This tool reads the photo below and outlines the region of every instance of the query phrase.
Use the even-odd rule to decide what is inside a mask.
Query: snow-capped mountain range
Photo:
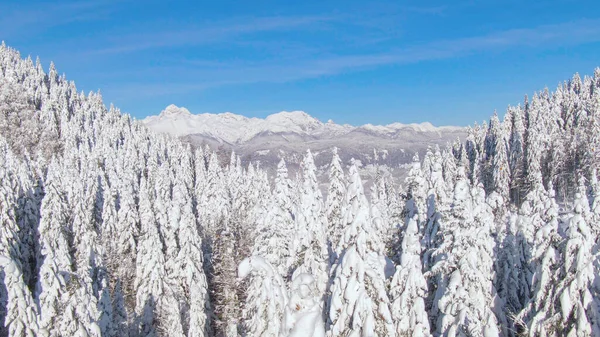
[[[409,124],[395,123],[387,125],[376,125],[368,124],[356,127],[348,124],[337,124],[330,120],[324,123],[302,111],[294,111],[290,112],[284,111],[270,115],[264,119],[258,118],[250,118],[228,112],[217,114],[206,113],[200,114],[192,114],[188,109],[171,104],[157,116],[150,116],[143,120],[145,124],[156,131],[168,133],[175,136],[202,135],[231,145],[245,143],[260,135],[269,134],[286,134],[293,133],[306,136],[321,137],[335,137],[357,131],[376,134],[388,138],[394,138],[404,131],[440,134],[445,133],[462,132],[463,128],[450,126],[436,127],[428,122],[417,124]]]
[[[361,173],[365,176],[377,166],[382,166],[395,176],[401,176],[406,172],[405,165],[410,162],[415,152],[424,152],[428,147],[438,145],[442,148],[449,142],[465,136],[465,128],[451,126],[435,127],[431,123],[409,124],[395,123],[387,125],[375,125],[369,124],[358,126],[337,124],[332,121],[323,122],[301,111],[275,113],[265,118],[250,118],[228,112],[217,114],[206,113],[193,115],[187,108],[169,105],[158,115],[148,117],[142,122],[153,130],[179,137],[195,146],[206,144],[221,150],[224,160],[228,159],[227,155],[232,149],[241,156],[243,162],[256,161],[273,172],[278,161],[283,157],[292,171],[298,166],[305,151],[310,148],[315,155],[315,161],[322,175],[331,159],[331,148],[338,147],[341,159],[347,164],[352,157],[359,160],[363,168]]]

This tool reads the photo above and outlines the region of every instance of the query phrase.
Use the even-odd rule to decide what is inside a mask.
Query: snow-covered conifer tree
[[[427,183],[421,169],[421,165],[418,154],[417,152],[413,158],[412,166],[405,181],[408,201],[405,207],[405,214],[407,218],[412,218],[416,213],[420,230],[422,230],[420,225],[426,218],[426,213]]]
[[[422,251],[416,219],[410,218],[406,227],[401,249],[400,265],[396,267],[396,271],[390,285],[390,290],[391,310],[397,336],[418,336],[425,337],[430,335],[429,317],[425,305],[425,299],[428,295],[427,284],[422,272],[421,253]]]
[[[293,237],[294,225],[294,216],[290,196],[291,183],[288,178],[287,168],[284,160],[282,158],[278,165],[274,194],[267,214],[257,224],[255,236],[255,242],[251,254],[260,256],[268,261],[276,270],[281,277],[287,278],[290,272],[290,268],[293,260],[291,241]]]
[[[431,271],[434,275],[438,275],[437,286],[431,314],[436,324],[436,333],[440,335],[450,335],[496,336],[500,334],[496,317],[492,309],[496,298],[492,283],[492,264],[493,242],[490,236],[489,220],[487,212],[480,207],[485,204],[478,195],[484,193],[482,187],[476,187],[477,202],[474,204],[469,185],[462,167],[458,171],[458,180],[455,186],[451,215],[446,219],[441,229],[441,235],[443,241],[433,256],[436,262]]]
[[[38,316],[37,307],[26,284],[23,281],[23,276],[20,270],[20,263],[4,255],[0,255],[0,267],[4,274],[4,278],[3,282],[8,291],[8,301],[6,317],[2,323],[7,329],[7,337],[32,337],[45,334],[45,331],[39,330],[38,323]]]
[[[72,220],[73,242],[75,253],[76,278],[69,285],[69,291],[64,294],[66,305],[64,309],[65,315],[60,328],[62,333],[73,335],[84,332],[93,336],[98,336],[111,330],[110,325],[112,318],[102,319],[103,315],[112,316],[111,301],[106,299],[99,303],[104,287],[108,287],[106,271],[102,258],[104,252],[98,237],[97,226],[97,209],[99,189],[97,173],[93,169],[89,169],[86,176],[74,188],[74,210]]]
[[[493,162],[497,153],[498,143],[502,143],[502,125],[499,119],[496,110],[490,119],[489,126],[485,132],[483,148],[480,153],[482,160],[480,164],[482,166],[480,170],[481,172],[481,181],[483,184],[485,190],[488,194],[492,192],[493,186]]]
[[[215,336],[222,337],[234,337],[238,336],[239,330],[241,307],[238,296],[237,285],[237,281],[236,246],[235,234],[228,224],[226,219],[222,219],[221,231],[217,233],[214,243],[214,250],[212,256],[212,265],[214,268],[214,273],[212,281],[212,297],[214,308],[214,316]]]
[[[118,235],[114,237],[116,249],[113,253],[113,257],[119,262],[116,266],[110,265],[113,269],[113,277],[119,275],[125,302],[128,312],[133,312],[135,308],[136,290],[134,283],[136,272],[137,243],[136,239],[140,233],[139,227],[140,223],[140,217],[136,200],[137,191],[134,189],[137,184],[137,180],[132,171],[126,178],[123,178],[123,184],[119,190],[119,208],[117,212],[117,228]],[[112,263],[116,263],[113,259]]]
[[[118,250],[117,241],[113,239],[121,234],[118,227],[118,222],[116,206],[116,194],[112,189],[108,188],[105,191],[103,198],[101,232],[103,244],[105,248],[107,256],[107,263],[112,263],[113,258],[119,260],[116,253]]]
[[[390,307],[390,301],[387,295],[386,286],[385,268],[386,262],[383,253],[383,242],[377,236],[370,217],[368,202],[364,194],[362,183],[356,166],[353,162],[349,172],[349,181],[344,205],[345,213],[344,219],[345,231],[340,241],[340,245],[343,251],[338,264],[333,272],[334,278],[331,290],[328,317],[328,336],[334,337],[351,335],[372,336],[395,336]]]
[[[60,335],[59,326],[59,313],[64,306],[63,295],[66,291],[66,286],[71,280],[73,269],[73,264],[68,241],[65,235],[68,231],[67,226],[67,206],[59,173],[61,169],[54,159],[49,165],[44,185],[46,194],[42,202],[41,211],[41,217],[39,230],[40,234],[40,255],[37,260],[40,264],[40,273],[38,283],[36,287],[36,298],[39,303],[40,313],[39,327],[43,333],[52,336]]]
[[[184,293],[176,295],[185,303],[181,313],[185,318],[182,323],[184,332],[188,337],[197,336],[203,336],[208,335],[209,327],[207,313],[209,305],[207,282],[203,267],[202,242],[197,230],[196,219],[193,213],[193,207],[191,198],[185,194],[181,196],[181,212],[178,224],[178,241],[181,247],[176,258],[176,270],[173,276],[173,280],[179,283],[179,286]],[[179,189],[180,183],[174,188]]]
[[[522,311],[518,313],[515,321],[516,329],[527,331],[529,336],[545,335],[544,321],[553,314],[552,301],[546,300],[555,294],[555,289],[557,282],[557,273],[559,270],[558,260],[559,245],[562,239],[558,234],[558,207],[554,199],[554,191],[550,187],[549,194],[549,198],[544,206],[545,210],[544,214],[547,220],[543,226],[536,230],[533,249],[530,264],[534,271],[531,280],[532,297],[526,304]]]
[[[600,234],[600,184],[598,181],[597,172],[598,171],[594,170],[591,175],[590,185],[592,194],[590,212],[591,224],[590,226],[596,237]]]
[[[510,168],[508,160],[507,147],[505,139],[500,135],[496,142],[495,154],[492,159],[491,168],[491,190],[501,197],[503,202],[509,202],[510,182]]]
[[[402,188],[401,186],[396,186],[395,184],[388,180],[385,185],[385,193],[388,199],[387,202],[387,209],[390,220],[390,222],[394,228],[393,229],[393,236],[397,236],[397,232],[404,221],[404,217],[402,216],[404,204]]]
[[[18,187],[16,182],[12,176],[15,173],[10,170],[8,161],[10,161],[10,151],[3,138],[0,138],[0,154],[4,155],[5,161],[0,164],[0,256],[16,261],[20,261],[22,257],[21,251],[22,249],[19,236],[19,231],[16,208],[17,204],[15,193]],[[5,291],[4,286],[0,285],[0,320],[4,321],[5,310],[5,305],[8,299],[8,295]],[[0,278],[2,278],[4,272],[0,271]]]
[[[560,307],[557,317],[550,317],[546,323],[552,326],[540,331],[549,334],[575,336],[600,335],[600,302],[597,296],[591,295],[597,291],[592,284],[596,276],[593,266],[592,249],[594,242],[590,228],[585,219],[584,212],[588,206],[587,199],[584,195],[577,193],[574,205],[574,214],[569,221],[567,232],[567,242],[560,254],[562,262],[559,281],[556,287],[556,293],[545,300],[554,302],[555,308]]]
[[[514,108],[509,108],[505,117],[511,119],[505,122],[510,123],[509,150],[508,155],[508,159],[511,177],[511,201],[518,205],[521,203],[523,177],[524,137],[525,128],[523,124],[523,112],[521,106]]]
[[[173,262],[177,254],[178,249],[177,238],[177,228],[178,214],[168,214],[172,212],[179,213],[178,205],[172,206],[173,184],[173,173],[167,161],[164,161],[159,167],[157,172],[153,172],[154,194],[155,198],[152,204],[160,236],[163,240],[165,248],[165,266],[170,273],[173,267]]]
[[[296,218],[296,235],[293,240],[294,253],[297,258],[294,270],[294,274],[303,273],[312,274],[315,278],[317,287],[324,294],[328,280],[328,257],[326,232],[327,226],[327,221],[324,212],[323,202],[316,175],[316,169],[312,153],[308,150],[302,162],[303,177],[300,203]]]
[[[378,166],[376,171],[376,175],[371,188],[371,205],[370,209],[372,221],[373,221],[375,230],[378,232],[377,234],[383,242],[385,247],[384,251],[386,255],[393,255],[393,245],[395,230],[394,226],[392,226],[390,217],[387,206],[388,202],[388,197],[386,193],[386,179]]]
[[[457,170],[457,160],[450,149],[445,149],[442,153],[442,167],[444,180],[446,183],[448,193],[451,194],[453,186],[456,180]]]
[[[322,295],[316,283],[316,279],[310,274],[301,273],[294,275],[289,291],[287,304],[285,310],[281,337],[325,337],[325,329],[322,317],[321,299]]]
[[[198,207],[199,215],[202,223],[202,227],[205,231],[204,235],[209,238],[214,236],[215,232],[220,230],[217,225],[220,218],[224,216],[228,215],[230,200],[226,193],[226,186],[221,168],[216,153],[213,152],[210,156],[202,197]]]
[[[422,240],[424,252],[423,257],[423,265],[426,271],[431,267],[431,254],[435,251],[438,240],[437,236],[442,218],[442,213],[446,213],[450,207],[451,200],[448,196],[448,187],[443,174],[443,158],[438,149],[432,159],[431,172],[427,178],[429,182],[429,190],[427,193],[427,214],[426,222],[422,224],[422,229],[419,230],[422,235]],[[407,217],[406,221],[413,219]]]
[[[250,336],[278,337],[283,335],[282,327],[284,310],[288,300],[286,292],[286,286],[282,278],[274,267],[265,259],[259,256],[252,256],[242,261],[238,268],[238,276],[243,279],[250,276],[250,281],[248,286],[246,302],[244,306],[243,313],[245,333]]]
[[[329,184],[326,205],[326,213],[329,227],[328,232],[330,256],[330,263],[332,264],[337,261],[337,257],[340,252],[335,252],[335,249],[338,245],[341,236],[343,232],[343,211],[342,207],[344,198],[346,191],[344,174],[339,156],[337,152],[337,147],[332,149],[333,154],[329,169]]]
[[[202,199],[202,194],[203,196],[206,180],[206,164],[203,151],[201,147],[196,149],[194,156],[194,198],[196,206]],[[196,212],[200,212],[197,209]],[[200,219],[197,220],[200,222]]]
[[[518,281],[516,287],[518,294],[518,302],[513,301],[514,308],[518,313],[532,297],[532,286],[531,282],[535,268],[531,263],[534,244],[535,234],[545,223],[542,217],[543,213],[543,205],[547,197],[543,187],[541,174],[539,171],[531,176],[532,185],[527,195],[523,198],[516,223],[516,237],[514,243],[514,251],[509,253],[516,264],[513,268],[517,269]],[[507,285],[507,287],[515,287],[515,285]]]
[[[139,210],[141,226],[141,235],[138,242],[137,252],[135,285],[136,293],[136,306],[137,320],[135,328],[137,330],[134,334],[141,336],[152,336],[156,335],[157,321],[158,312],[157,308],[164,293],[164,281],[166,275],[162,241],[159,234],[156,219],[152,207],[152,199],[151,192],[153,188],[147,184],[143,177],[140,186],[140,193]]]

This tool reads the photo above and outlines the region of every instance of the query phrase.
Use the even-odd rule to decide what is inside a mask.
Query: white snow
[[[256,151],[256,154],[262,156],[266,155],[270,153],[270,150],[266,149],[268,150],[262,150]]]
[[[430,148],[422,161],[416,155],[404,185],[388,184],[384,170],[367,161],[360,171],[371,173],[371,200],[366,198],[357,160],[342,160],[333,152],[327,200],[323,198],[317,177],[325,174],[328,165],[316,166],[310,149],[290,178],[282,157],[272,187],[267,172],[254,162],[244,167],[235,152],[224,167],[223,149],[193,148],[177,139],[155,133],[114,108],[106,109],[99,94],[82,95],[51,66],[49,73],[0,43],[0,165],[0,336],[250,336],[273,337],[304,336],[327,337],[432,336],[600,336],[600,185],[597,180],[599,158],[591,156],[600,145],[600,69],[582,81],[578,74],[553,93],[538,93],[522,107],[509,108],[503,123],[494,115],[489,124],[475,125],[464,143],[459,140],[443,150]],[[431,124],[351,127],[330,122],[326,125],[303,112],[283,112],[260,120],[230,113],[195,115],[173,104],[151,119],[165,127],[205,128],[208,132],[240,141],[260,132],[282,132],[273,137],[299,141],[326,132],[386,133],[393,142],[414,138],[414,130],[435,130]],[[363,148],[382,159],[382,147],[397,155],[387,144],[369,144]],[[300,153],[286,147],[296,164]],[[352,134],[341,139],[363,144]],[[267,149],[266,145],[250,149],[254,151]]]
[[[291,133],[314,136],[321,134],[346,134],[358,129],[362,129],[382,135],[390,135],[402,130],[410,130],[418,132],[437,132],[445,130],[459,130],[463,128],[450,126],[436,127],[430,123],[410,124],[395,123],[387,125],[376,125],[368,124],[356,127],[347,124],[341,125],[330,120],[324,123],[302,111],[284,111],[270,115],[264,119],[258,118],[250,118],[228,112],[217,114],[208,113],[192,114],[188,109],[171,104],[157,116],[149,116],[142,122],[156,131],[177,136],[183,136],[193,134],[199,134],[217,139],[230,144],[236,144],[245,142],[263,133]]]

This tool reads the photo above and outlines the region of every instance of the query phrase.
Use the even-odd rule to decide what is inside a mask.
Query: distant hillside
[[[436,127],[428,122],[417,124],[407,124],[395,123],[385,126],[368,124],[361,126],[342,125],[329,121],[324,123],[302,111],[282,112],[270,115],[264,119],[247,117],[230,113],[212,114],[192,114],[186,108],[170,105],[157,116],[151,116],[143,120],[144,124],[156,131],[180,137],[195,146],[207,144],[214,148],[223,150],[223,156],[232,149],[241,156],[243,162],[258,161],[273,173],[279,159],[284,158],[294,172],[302,158],[303,153],[309,148],[314,152],[317,167],[323,168],[331,162],[331,149],[336,146],[343,161],[348,163],[351,157],[361,161],[363,170],[371,165],[386,166],[390,173],[396,177],[403,176],[405,172],[405,164],[409,163],[416,152],[423,152],[430,146],[438,145],[443,148],[449,143],[466,136],[466,128],[450,126]]]

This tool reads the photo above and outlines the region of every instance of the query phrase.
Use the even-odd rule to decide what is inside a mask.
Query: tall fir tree
[[[396,267],[396,271],[391,282],[390,289],[391,310],[397,336],[415,336],[424,337],[430,335],[430,330],[429,319],[425,304],[425,300],[428,294],[427,283],[422,271],[421,254],[422,250],[416,218],[410,218],[405,228],[405,234],[402,242],[400,264]]]
[[[302,162],[302,168],[303,172],[300,202],[296,218],[296,235],[293,240],[294,255],[296,256],[296,262],[293,266],[294,270],[294,274],[306,273],[315,276],[316,284],[321,294],[325,293],[328,280],[329,269],[326,232],[327,226],[327,220],[324,211],[322,196],[316,176],[316,169],[312,153],[308,150]]]
[[[353,162],[349,172],[347,192],[344,205],[345,213],[344,219],[345,231],[340,243],[342,250],[339,263],[333,273],[333,283],[331,289],[328,317],[328,337],[351,335],[376,336],[395,336],[389,300],[386,289],[384,246],[381,238],[377,237],[369,212],[368,202],[364,194],[362,183],[357,167]]]
[[[336,264],[340,252],[335,250],[338,246],[338,244],[343,232],[343,215],[344,211],[342,207],[344,198],[346,191],[344,174],[340,158],[338,154],[338,149],[334,147],[332,150],[332,159],[329,168],[329,184],[326,203],[326,214],[327,216],[329,245],[330,259],[330,264]]]

